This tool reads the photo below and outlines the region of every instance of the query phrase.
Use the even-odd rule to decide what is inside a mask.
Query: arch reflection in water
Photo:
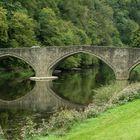
[[[24,118],[30,118],[31,120],[39,125],[41,119],[47,119],[50,115],[50,113],[52,113],[60,108],[64,107],[81,109],[84,106],[78,106],[80,105],[73,104],[61,98],[54,93],[50,88],[50,86],[51,82],[41,81],[42,82],[37,82],[32,90],[24,96],[18,99],[12,101],[8,101],[0,100],[0,123],[3,129],[7,140],[10,140],[21,139],[20,136],[22,129],[23,125],[26,123],[26,119]]]
[[[24,96],[18,99],[12,101],[8,101],[0,100],[0,108],[8,108],[13,109],[13,108],[17,109],[21,109],[37,111],[46,111],[50,112],[55,111],[59,108],[61,107],[76,108],[81,108],[81,106],[74,104],[71,103],[61,98],[54,93],[50,88],[50,82],[44,81],[40,81],[42,82],[36,82],[36,83],[33,89],[28,93]]]
[[[0,57],[0,99],[9,101],[17,99],[25,95],[25,94],[33,89],[35,83],[32,81],[28,80],[30,76],[36,75],[35,74],[35,72],[33,68],[28,63],[21,59],[16,57],[17,56],[5,55]]]
[[[0,99],[10,101],[14,100],[26,95],[26,93],[30,92],[33,88],[35,86],[35,82],[31,81],[27,79],[23,80],[24,79],[14,79],[14,80],[12,79],[8,80],[10,79],[6,80],[2,79],[1,81],[0,79]]]
[[[112,69],[106,64],[101,60],[93,56],[82,54],[76,54],[72,56],[71,56],[64,60],[59,63],[61,64],[57,64],[57,65],[53,74],[56,76],[60,77],[59,78],[53,81],[53,85],[52,88],[54,91],[56,93],[63,98],[70,101],[71,102],[79,104],[86,105],[92,102],[93,99],[95,94],[96,94],[95,90],[100,87],[104,85],[112,83],[115,79],[115,75]],[[74,64],[69,62],[73,61],[77,62],[77,66],[75,65],[71,65]]]

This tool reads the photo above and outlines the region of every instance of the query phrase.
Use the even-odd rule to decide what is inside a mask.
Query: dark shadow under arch
[[[140,68],[140,60],[138,61],[131,66],[128,70],[128,75],[130,83],[133,82],[135,82],[138,81],[136,82],[140,81],[140,76],[139,67],[137,71],[135,68],[139,66]]]
[[[35,75],[35,71],[32,65],[30,65],[30,62],[28,62],[24,59],[21,57],[15,55],[7,54],[3,54],[5,55],[0,55],[1,71],[1,77],[0,86],[1,92],[0,96],[1,100],[8,101],[8,102],[11,101],[18,99],[24,96],[34,88],[35,84],[32,80],[31,82],[29,79],[29,77]],[[12,67],[11,65],[12,63]]]
[[[2,54],[4,55],[0,55],[0,60],[7,57],[12,57],[20,60],[26,63],[33,69],[34,73],[34,75],[36,75],[36,71],[34,66],[27,60],[25,60],[25,58],[20,57],[22,56],[18,56],[14,54]]]

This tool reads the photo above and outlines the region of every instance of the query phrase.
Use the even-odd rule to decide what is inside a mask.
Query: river
[[[62,107],[77,108],[81,108],[79,107],[91,103],[95,93],[95,89],[99,88],[104,85],[108,84],[115,79],[114,75],[106,65],[101,66],[95,66],[92,68],[82,69],[80,70],[66,71],[56,74],[59,78],[51,82],[33,82],[29,80],[15,79],[10,81],[5,80],[1,80],[0,83],[0,123],[4,133],[5,138],[9,140],[14,140],[17,138],[21,139],[22,131],[22,127],[26,124],[26,120],[29,116],[33,122],[40,124],[43,119],[48,119],[51,114],[58,109]]]

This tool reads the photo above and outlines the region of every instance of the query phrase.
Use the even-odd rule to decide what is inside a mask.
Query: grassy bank
[[[91,138],[95,135],[94,131],[97,132],[101,129],[101,130],[106,132],[111,130],[111,128],[108,130],[103,130],[106,129],[106,124],[110,122],[106,121],[105,122],[105,127],[102,129],[103,126],[100,127],[98,123],[101,122],[100,117],[100,116],[104,115],[104,112],[106,112],[105,114],[111,114],[106,111],[116,107],[120,105],[125,104],[131,101],[131,102],[137,99],[140,99],[140,83],[136,83],[129,85],[126,84],[126,82],[120,83],[117,82],[112,85],[113,86],[109,85],[101,88],[100,90],[96,91],[100,96],[94,95],[96,96],[96,100],[87,107],[86,107],[84,111],[69,110],[65,109],[61,111],[59,111],[53,114],[47,122],[43,121],[42,126],[41,124],[39,128],[36,127],[37,125],[29,119],[28,123],[33,125],[25,125],[22,130],[23,134],[22,137],[26,139],[23,140],[60,140],[67,139],[74,140],[78,140],[77,137],[75,139],[75,134],[76,136],[79,132],[79,135],[84,135],[88,137],[92,136]],[[112,128],[116,125],[116,129],[123,126],[117,126],[117,122],[118,124],[120,118],[120,123],[124,123],[123,121],[123,117],[124,117],[124,121],[126,119],[125,116],[119,116],[119,112],[123,112],[122,113],[121,115],[126,114],[126,117],[134,113],[133,115],[137,112],[130,108],[130,112],[128,106],[127,108],[128,112],[124,112],[120,110],[116,111],[115,113],[116,114],[112,115],[112,119],[114,115],[114,119],[115,120],[111,120],[111,116],[107,119],[115,122],[112,124]],[[83,127],[88,127],[86,131],[82,128],[82,124],[87,124],[87,125]],[[105,94],[106,92],[106,96],[103,97],[105,98],[101,98],[103,90]],[[96,129],[98,125],[98,129],[96,131],[95,127]],[[137,106],[134,108],[139,109]],[[97,122],[97,125],[92,125],[95,123],[96,124]],[[83,137],[84,139],[82,140],[88,139]],[[85,135],[87,133],[89,136]],[[91,128],[92,126],[94,128],[92,129]],[[91,132],[90,129],[93,130]],[[89,131],[89,135],[87,132]],[[128,122],[129,124],[129,119]],[[93,120],[93,124],[92,123]]]
[[[73,126],[71,130],[66,136],[62,137],[56,137],[52,136],[48,137],[47,138],[43,137],[38,138],[38,140],[139,140],[140,138],[140,132],[139,134],[140,126],[140,100],[136,100],[132,102],[126,104],[107,111],[108,112],[103,113],[96,118],[95,118],[88,119],[82,123],[78,124],[78,123]]]
[[[128,82],[126,81],[116,81],[114,82],[110,83],[112,84],[106,85],[96,89],[95,91],[94,89],[95,95],[93,97],[93,103],[98,104],[103,104],[108,102],[112,96],[113,96],[117,93],[118,93],[128,86]]]

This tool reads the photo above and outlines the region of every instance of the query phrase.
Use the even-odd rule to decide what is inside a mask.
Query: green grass
[[[66,136],[62,137],[56,137],[52,136],[48,137],[41,137],[36,140],[140,140],[140,100],[136,100],[134,101],[121,106],[111,109],[106,112],[101,114],[101,115],[96,118],[89,119],[80,124],[77,124],[73,126],[71,130]]]

